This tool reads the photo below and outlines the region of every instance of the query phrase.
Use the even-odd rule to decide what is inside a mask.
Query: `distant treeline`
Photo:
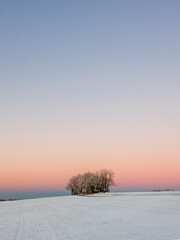
[[[174,191],[174,189],[153,189],[152,192],[156,192],[169,191]]]
[[[3,201],[14,201],[18,199],[9,199],[5,200],[7,199],[1,199],[0,197],[0,202]]]
[[[83,174],[79,174],[71,178],[68,183],[66,187],[67,190],[70,190],[72,195],[85,194],[89,194],[101,192],[109,192],[110,188],[110,186],[114,185],[114,174],[113,172],[109,170],[104,169],[95,173],[89,172],[87,172]]]

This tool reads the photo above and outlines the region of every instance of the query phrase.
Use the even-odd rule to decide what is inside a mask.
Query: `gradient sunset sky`
[[[180,11],[180,1],[154,0],[149,1],[111,0],[93,0],[89,1],[81,0],[74,1],[42,0],[25,1],[21,0],[0,0],[0,191],[31,190],[51,190],[64,189],[69,178],[75,174],[87,171],[96,171],[104,168],[111,169],[115,174],[116,188],[124,189],[180,188]]]

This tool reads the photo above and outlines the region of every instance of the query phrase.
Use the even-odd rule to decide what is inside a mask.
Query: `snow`
[[[123,240],[175,240],[180,239],[180,192],[157,192],[148,193],[146,192],[142,193],[114,193],[98,194],[86,196],[74,196],[56,197],[6,202],[0,202],[0,240],[62,240],[66,239],[81,240],[94,240],[98,239],[108,240],[112,239]]]

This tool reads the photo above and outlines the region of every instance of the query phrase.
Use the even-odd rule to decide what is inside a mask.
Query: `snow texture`
[[[114,193],[98,194],[86,196],[76,196],[56,197],[6,202],[0,202],[0,240],[72,240],[100,240],[98,239],[109,240],[113,239],[122,240],[175,240],[180,239],[180,192],[157,192],[147,193]]]

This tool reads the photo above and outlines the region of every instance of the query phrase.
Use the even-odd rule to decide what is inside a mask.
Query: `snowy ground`
[[[180,192],[163,192],[157,193],[114,193],[100,194],[88,196],[78,196],[56,197],[27,200],[22,200],[10,202],[0,202],[0,240],[62,240],[66,239],[81,240],[94,240],[98,239],[109,240],[113,239],[122,240],[175,240],[180,239]]]

